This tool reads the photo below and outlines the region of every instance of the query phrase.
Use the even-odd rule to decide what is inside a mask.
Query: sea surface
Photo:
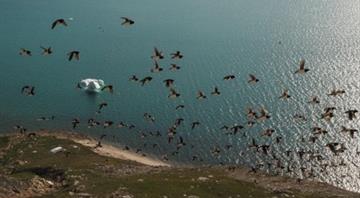
[[[98,137],[102,134],[107,134],[105,141],[121,146],[127,145],[134,150],[141,148],[143,153],[159,158],[166,154],[171,161],[180,164],[236,164],[254,167],[258,164],[264,164],[263,169],[273,173],[301,178],[313,172],[314,178],[346,189],[360,192],[360,175],[358,149],[360,136],[356,133],[353,139],[346,133],[341,133],[341,126],[360,129],[359,119],[349,120],[344,112],[349,109],[360,109],[360,2],[356,0],[339,1],[335,0],[307,0],[301,1],[279,0],[256,1],[252,0],[184,0],[180,1],[164,0],[145,1],[123,0],[65,0],[59,1],[37,0],[0,0],[0,133],[17,132],[12,128],[16,125],[22,125],[30,131],[44,129],[73,131]],[[83,78],[98,78],[114,86],[114,95],[106,92],[95,95],[90,95],[76,88],[76,84]],[[252,108],[257,111],[264,106],[272,116],[268,121],[256,123],[252,128],[247,127],[246,108]],[[149,72],[154,63],[151,58],[154,46],[164,52],[165,59],[158,62],[165,70],[157,74]],[[169,91],[162,81],[169,78],[175,79],[174,87],[182,95],[176,99],[168,99]],[[90,117],[102,122],[108,120],[114,121],[114,126],[105,129],[101,126],[89,129],[86,122]],[[345,143],[347,150],[336,157],[325,145],[331,142]],[[167,132],[177,118],[184,118],[172,143],[168,143]],[[320,136],[315,145],[309,141],[314,125],[327,129],[328,134]],[[268,156],[249,147],[253,137],[258,144],[271,144]],[[335,116],[330,123],[320,118],[323,108],[336,106]],[[224,125],[232,126],[238,124],[246,127],[235,135],[227,135],[220,128]],[[151,82],[143,86],[138,83],[128,81],[131,74],[141,78],[148,76],[154,77]],[[322,161],[313,159],[306,153],[302,161],[296,151],[314,151],[323,157]],[[21,88],[25,85],[34,85],[36,95],[31,97],[22,95]],[[294,75],[302,58],[306,60],[305,67],[311,70],[304,75]],[[80,61],[67,61],[67,53],[73,50],[80,50]],[[59,26],[51,30],[51,23],[57,18],[63,18],[69,23],[67,27]],[[133,19],[136,23],[129,27],[121,26],[123,16]],[[347,93],[338,97],[327,96],[334,89],[344,89]],[[178,50],[183,53],[184,59],[172,61],[170,54]],[[42,56],[40,46],[52,47],[53,55]],[[319,97],[320,105],[308,105],[309,98],[315,95]],[[18,55],[21,47],[32,51],[32,57]],[[135,129],[117,128],[119,122],[136,125]],[[263,130],[269,128],[276,130],[271,137],[261,136]],[[254,74],[260,81],[254,85],[248,83],[249,74]],[[280,100],[279,97],[286,88],[291,96],[288,100]],[[151,123],[143,118],[145,111],[155,117],[155,122]],[[204,91],[208,98],[201,100],[196,100],[198,90]],[[73,118],[80,118],[80,126],[74,130],[71,123]],[[186,144],[175,154],[180,135]],[[52,121],[36,121],[41,116],[56,116]],[[181,70],[169,71],[170,63],[180,64]],[[210,93],[216,85],[222,94],[214,97]],[[100,114],[96,113],[101,102],[109,103]],[[308,121],[298,121],[293,118],[295,114],[304,115]],[[267,168],[268,163],[283,165],[284,169]],[[230,74],[237,76],[234,80],[224,81],[223,77]],[[200,125],[192,130],[190,124],[198,120]],[[150,132],[160,131],[161,137],[150,136]],[[185,105],[184,109],[174,110],[179,103]],[[275,137],[282,137],[281,143],[275,144]],[[217,147],[220,152],[218,156],[211,153]],[[294,151],[288,156],[284,152],[288,150]],[[325,164],[329,164],[326,170],[320,169]],[[228,150],[225,145],[233,145]],[[300,168],[306,168],[305,174]],[[199,157],[192,161],[194,155]]]

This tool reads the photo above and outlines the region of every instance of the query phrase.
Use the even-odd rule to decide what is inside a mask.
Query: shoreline
[[[169,163],[164,162],[158,159],[152,158],[147,156],[143,156],[132,151],[124,150],[120,148],[107,143],[102,143],[102,147],[94,148],[98,141],[91,137],[83,134],[73,132],[63,131],[51,131],[46,130],[42,131],[33,131],[38,136],[52,136],[57,138],[62,139],[70,140],[74,142],[82,145],[90,149],[94,152],[102,156],[114,158],[127,161],[131,161],[136,162],[140,164],[149,166],[154,167],[171,167],[173,166]],[[19,135],[19,134],[4,133],[0,136],[10,136]]]
[[[154,182],[164,182],[163,185],[167,185],[170,178],[183,184],[183,180],[187,179],[188,184],[192,185],[197,182],[206,183],[216,178],[216,186],[221,181],[232,186],[235,193],[239,187],[239,183],[242,183],[244,188],[251,186],[260,192],[267,192],[276,195],[284,194],[286,198],[291,195],[305,195],[300,197],[314,198],[319,194],[324,195],[320,197],[360,197],[358,193],[344,189],[325,183],[313,180],[298,180],[284,176],[273,176],[261,171],[257,172],[253,172],[248,168],[241,166],[177,166],[156,159],[119,148],[108,143],[104,143],[101,148],[96,149],[94,148],[97,143],[96,139],[84,134],[66,131],[59,131],[43,130],[25,133],[27,134],[14,133],[0,134],[0,137],[8,137],[8,144],[2,144],[4,153],[13,148],[12,145],[21,145],[20,155],[12,152],[9,159],[13,160],[11,167],[3,169],[8,171],[0,172],[0,178],[4,177],[9,185],[13,181],[17,181],[13,175],[25,170],[28,174],[35,174],[35,182],[45,183],[49,181],[55,184],[57,179],[47,180],[52,177],[50,173],[47,178],[36,170],[40,169],[48,169],[49,162],[56,163],[54,170],[66,172],[72,176],[74,172],[65,171],[70,167],[79,171],[90,170],[89,178],[94,173],[103,175],[103,181],[117,176],[120,182],[122,177],[128,178],[134,180],[127,185],[133,185],[139,182],[150,181],[157,177]],[[82,153],[74,152],[76,160],[70,161],[63,163],[61,156],[66,157],[66,153],[53,158],[53,154],[48,150],[58,146],[68,149],[70,153],[76,149],[73,145],[83,146]],[[44,163],[43,158],[31,157],[32,154],[38,153],[39,151],[50,160]],[[98,157],[103,156],[115,159],[109,161],[102,158],[94,158],[94,152]],[[10,193],[4,189],[0,184],[0,198],[2,192]],[[52,188],[44,187],[45,190],[54,191],[57,189]],[[31,164],[32,168],[28,169],[22,168]],[[19,184],[19,188],[27,188]],[[34,133],[34,138],[28,138]],[[44,146],[44,140],[49,143]],[[57,182],[58,187],[62,185]],[[27,151],[27,155],[22,154]],[[13,168],[14,163],[17,168]],[[85,177],[80,175],[75,177]],[[54,138],[58,140],[53,142]],[[64,142],[60,140],[69,140]],[[36,142],[42,142],[37,145]],[[155,184],[150,182],[149,185]],[[165,189],[157,189],[161,191]]]

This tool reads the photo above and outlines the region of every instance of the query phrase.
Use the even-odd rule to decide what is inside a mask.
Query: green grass
[[[238,195],[242,197],[272,197],[274,194],[255,186],[252,184],[235,180],[225,176],[223,172],[212,170],[208,170],[198,171],[194,169],[175,169],[161,172],[161,173],[138,175],[126,178],[123,183],[125,187],[128,187],[129,191],[137,197],[157,197],[160,195],[165,195],[169,197],[184,197],[184,195],[194,195],[202,197],[228,197],[230,196],[235,197]],[[211,175],[213,176],[206,181],[199,181],[198,177],[207,177]],[[140,178],[144,181],[139,181]]]
[[[166,195],[168,197],[182,197],[192,195],[209,198],[214,197],[261,197],[266,198],[275,196],[279,198],[286,197],[282,194],[278,194],[269,191],[252,183],[241,181],[231,178],[225,170],[220,168],[164,168],[160,169],[145,167],[139,164],[122,160],[101,156],[93,152],[88,148],[68,140],[58,139],[54,137],[38,137],[34,138],[18,138],[10,150],[3,156],[2,163],[0,163],[0,172],[9,172],[8,176],[24,182],[28,181],[35,176],[39,176],[54,181],[66,181],[64,185],[55,192],[42,197],[69,197],[69,191],[87,192],[96,197],[104,197],[118,190],[121,195],[131,194],[137,197],[161,197]],[[57,146],[63,146],[69,153],[68,157],[63,153],[52,154],[49,150]],[[300,198],[306,198],[319,197],[319,195],[306,195],[294,192],[290,195]],[[0,148],[7,146],[10,138],[0,137]],[[205,177],[210,178],[206,181],[199,181],[198,177]],[[125,174],[125,170],[132,170],[131,173]],[[78,185],[74,185],[74,181],[79,181]],[[82,190],[78,190],[80,185]],[[19,161],[23,162],[21,165]]]
[[[0,149],[2,149],[6,147],[8,145],[9,141],[9,137],[6,136],[2,137],[0,135]]]

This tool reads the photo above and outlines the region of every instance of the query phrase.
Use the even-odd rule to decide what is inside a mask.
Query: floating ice
[[[105,85],[104,81],[100,79],[95,79],[87,78],[89,79],[85,79],[81,80],[79,84],[80,88],[81,88],[87,91],[94,92],[100,92],[101,90]]]

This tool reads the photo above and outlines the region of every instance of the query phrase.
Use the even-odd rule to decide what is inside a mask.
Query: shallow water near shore
[[[276,136],[283,136],[283,143],[272,147],[270,152],[280,159],[285,167],[290,165],[294,171],[290,176],[301,177],[300,166],[314,170],[315,178],[347,189],[360,192],[360,188],[357,149],[359,142],[358,133],[353,140],[348,134],[339,132],[342,125],[359,129],[359,120],[348,121],[344,112],[348,109],[360,109],[359,101],[360,9],[358,1],[288,1],[272,0],[264,2],[244,0],[238,1],[233,0],[221,2],[213,0],[186,1],[176,2],[160,0],[149,3],[111,0],[104,2],[89,0],[50,2],[42,0],[31,1],[3,0],[0,7],[0,38],[1,66],[0,81],[0,132],[10,132],[15,124],[23,125],[30,130],[47,129],[71,130],[71,120],[77,116],[82,122],[76,131],[98,137],[104,133],[108,134],[105,140],[120,145],[127,145],[133,149],[142,148],[143,152],[158,156],[168,154],[170,160],[182,164],[240,164],[250,166],[261,163],[271,162],[271,157],[256,153],[247,147],[254,136],[260,144],[271,144]],[[226,135],[220,129],[223,125],[246,124],[246,108],[251,107],[258,110],[262,105],[271,113],[271,119],[234,135]],[[97,95],[89,95],[76,89],[76,83],[83,78],[99,78],[114,86],[115,94],[102,93]],[[166,135],[175,118],[184,117],[184,124],[177,130],[177,137],[182,136],[187,144],[176,156],[169,155],[176,150],[176,144],[168,144]],[[119,129],[115,127],[107,129],[98,128],[88,129],[85,122],[90,118],[95,118],[100,121],[113,120],[116,124],[121,121],[136,125],[135,130]],[[316,150],[325,157],[324,162],[300,160],[296,154],[286,157],[285,150]],[[150,58],[154,45],[165,52],[165,60],[159,61],[165,71],[155,74],[149,73],[153,63]],[[175,78],[175,86],[182,96],[174,100],[168,99],[168,90],[161,81],[168,78]],[[313,126],[325,127],[329,133],[312,145],[308,140]],[[335,141],[346,143],[347,151],[335,157],[324,145]],[[333,122],[326,122],[320,119],[322,109],[329,106],[337,106]],[[133,73],[139,77],[152,76],[154,80],[143,87],[127,80]],[[37,94],[33,97],[26,97],[20,94],[22,85],[35,85]],[[306,61],[306,66],[311,70],[305,76],[293,75],[303,57]],[[49,29],[52,21],[61,17],[68,21],[68,27],[59,27],[54,30]],[[80,50],[80,61],[67,62],[66,55],[70,50]],[[122,15],[135,19],[135,24],[127,28],[120,26]],[[40,46],[51,46],[55,52],[50,56],[41,56]],[[326,96],[333,89],[346,89],[346,95],[339,97]],[[183,60],[171,60],[169,54],[177,50],[184,52]],[[141,138],[141,132],[161,131],[162,136]],[[259,136],[265,128],[272,128],[276,130],[272,138]],[[347,166],[330,166],[322,173],[319,167],[321,163],[338,164],[343,161]],[[278,99],[284,89],[288,89],[292,99],[284,102]],[[317,106],[311,106],[307,102],[312,95],[319,96],[321,103]],[[32,57],[23,57],[18,55],[20,47],[32,50]],[[255,85],[247,84],[249,74],[255,74],[261,81]],[[145,111],[156,117],[155,123],[149,123],[142,118]],[[293,115],[297,113],[305,115],[309,119],[305,122],[294,121]],[[201,101],[195,99],[198,89],[204,91],[208,98]],[[100,114],[96,114],[98,104],[105,101],[109,104]],[[56,116],[54,121],[35,121],[39,116]],[[209,95],[215,85],[219,87],[221,95],[217,97]],[[169,71],[170,63],[177,63],[182,67],[179,71]],[[235,73],[236,79],[232,81],[222,81],[223,76]],[[216,146],[221,150],[219,157],[214,157],[210,152]],[[191,124],[197,120],[202,124],[191,131]],[[199,155],[204,161],[192,161],[192,155]],[[175,106],[184,103],[185,109],[175,111]],[[233,146],[229,151],[223,147],[229,144]],[[160,145],[155,148],[151,147],[155,143]],[[281,174],[289,174],[284,169]],[[303,136],[307,142],[300,141]]]

